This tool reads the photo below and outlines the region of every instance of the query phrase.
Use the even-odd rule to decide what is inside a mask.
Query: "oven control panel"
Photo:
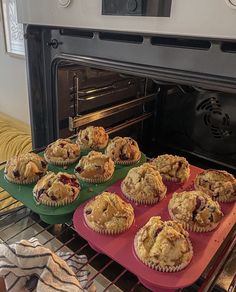
[[[147,16],[166,17],[170,17],[171,7],[172,0],[118,0],[120,1],[114,0],[103,0],[102,3],[102,14],[105,15],[110,15],[133,16]]]
[[[236,19],[236,0],[95,0],[17,0],[18,16],[18,20],[23,23],[28,24],[43,25],[59,27],[68,27],[93,30],[115,31],[122,32],[144,34],[199,37],[207,38],[236,40],[236,31],[235,27]]]

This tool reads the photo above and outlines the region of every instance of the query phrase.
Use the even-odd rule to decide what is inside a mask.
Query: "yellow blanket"
[[[0,163],[5,161],[12,157],[12,156],[16,155],[20,153],[25,153],[29,152],[32,148],[30,129],[28,125],[4,114],[0,112]],[[13,199],[12,197],[9,197],[9,194],[0,188],[0,215],[1,213],[20,206],[21,204]],[[5,166],[3,164],[2,167],[0,165],[0,169]]]
[[[0,113],[0,162],[2,162],[8,159],[17,154],[29,152],[32,148],[31,140],[30,127],[26,124],[8,116],[2,113]]]

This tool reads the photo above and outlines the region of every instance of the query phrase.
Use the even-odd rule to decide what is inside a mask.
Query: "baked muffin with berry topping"
[[[80,153],[80,146],[74,143],[69,139],[59,139],[54,142],[48,145],[45,150],[44,153],[44,157],[47,162],[52,164],[59,165],[67,165],[71,164],[75,162],[79,159]]]
[[[194,182],[195,188],[197,190],[203,191],[207,194],[213,198],[211,199],[221,202],[231,202],[236,200],[236,180],[233,175],[225,171],[221,170],[208,169],[197,175]]]
[[[87,224],[90,228],[97,232],[105,234],[117,234],[129,229],[132,224],[134,220],[134,211],[132,205],[122,200],[117,194],[108,192],[104,192],[91,200],[85,205],[84,210],[84,217]]]
[[[50,206],[60,206],[69,204],[76,200],[80,192],[80,185],[75,175],[71,175],[67,173],[60,172],[56,174],[56,173],[52,172],[48,172],[47,174],[38,181],[33,190],[33,195],[35,200],[37,204],[42,204]]]
[[[78,135],[77,140],[76,142],[80,145],[81,149],[88,150],[101,150],[105,148],[107,146],[109,138],[108,135],[103,127],[98,127],[90,126],[86,128],[79,131]]]
[[[121,188],[124,195],[129,199],[139,204],[152,204],[156,203],[160,201],[165,197],[167,189],[165,185],[163,184],[162,179],[159,172],[153,166],[148,163],[142,165],[131,169],[121,184]]]
[[[184,269],[190,262],[193,256],[193,252],[192,245],[190,241],[188,232],[184,230],[181,224],[177,222],[173,221],[162,221],[160,216],[152,217],[149,220],[137,233],[134,240],[134,246],[136,254],[141,261],[148,266],[159,271],[166,272],[175,272]]]
[[[11,158],[11,159],[7,161],[5,168],[4,173],[5,178],[10,182],[18,184],[28,184],[32,183],[36,181],[46,173],[48,167],[47,163],[43,158],[38,155],[34,153],[28,153],[26,154],[21,154]]]
[[[133,139],[130,137],[115,137],[109,142],[105,152],[116,164],[125,164],[127,165],[135,163],[141,158],[141,153],[139,149],[138,143]]]
[[[174,193],[169,203],[168,207],[169,213],[172,219],[182,223],[183,227],[189,231],[204,232],[210,231],[216,228],[220,222],[223,216],[219,203],[212,200],[208,195],[203,192],[199,191],[185,191],[180,193]]]
[[[159,156],[151,161],[150,163],[155,166],[160,173],[163,179],[167,181],[177,182],[179,183],[183,183],[187,181],[190,175],[190,169],[188,161],[183,157],[173,155],[165,154]]]
[[[79,162],[75,168],[75,173],[78,178],[84,181],[92,183],[101,183],[106,181],[110,179],[112,176],[114,172],[114,163],[111,159],[111,158],[106,155],[99,152],[94,151],[90,151],[87,155],[82,157]]]

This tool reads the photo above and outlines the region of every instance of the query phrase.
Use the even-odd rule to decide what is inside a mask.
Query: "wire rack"
[[[150,291],[141,284],[136,276],[114,261],[105,255],[98,253],[91,248],[87,242],[76,233],[71,222],[64,224],[59,224],[49,225],[43,222],[38,215],[32,212],[26,207],[14,199],[2,189],[0,189],[0,242],[10,244],[23,239],[29,239],[36,236],[40,243],[54,251],[71,252],[78,255],[85,254],[89,260],[85,264],[88,268],[90,274],[88,286],[93,282],[99,292],[104,291],[114,292],[119,291],[128,291],[145,292]],[[234,226],[215,256],[204,273],[192,287],[183,288],[182,291],[227,291],[231,292],[236,291],[235,285],[236,281],[236,227]]]

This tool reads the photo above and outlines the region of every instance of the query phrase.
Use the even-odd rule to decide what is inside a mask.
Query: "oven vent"
[[[236,53],[236,42],[223,42],[221,46],[221,49],[223,52]]]
[[[121,42],[138,43],[142,43],[143,41],[143,36],[137,35],[124,34],[112,33],[104,32],[100,32],[99,34],[99,38],[102,40],[114,41]]]
[[[214,138],[218,139],[222,139],[224,138],[232,135],[232,132],[230,122],[230,118],[228,114],[223,112],[219,100],[215,97],[214,96],[206,99],[201,102],[197,107],[197,111],[205,111],[204,115],[203,116],[204,123],[210,130]]]
[[[94,34],[92,31],[83,30],[73,29],[60,29],[60,34],[63,35],[73,36],[85,38],[93,38]]]
[[[151,41],[152,45],[162,46],[173,47],[177,47],[190,49],[195,49],[208,50],[211,46],[211,42],[207,40],[195,39],[181,38],[169,37],[165,37],[153,36],[155,37],[151,37]]]

